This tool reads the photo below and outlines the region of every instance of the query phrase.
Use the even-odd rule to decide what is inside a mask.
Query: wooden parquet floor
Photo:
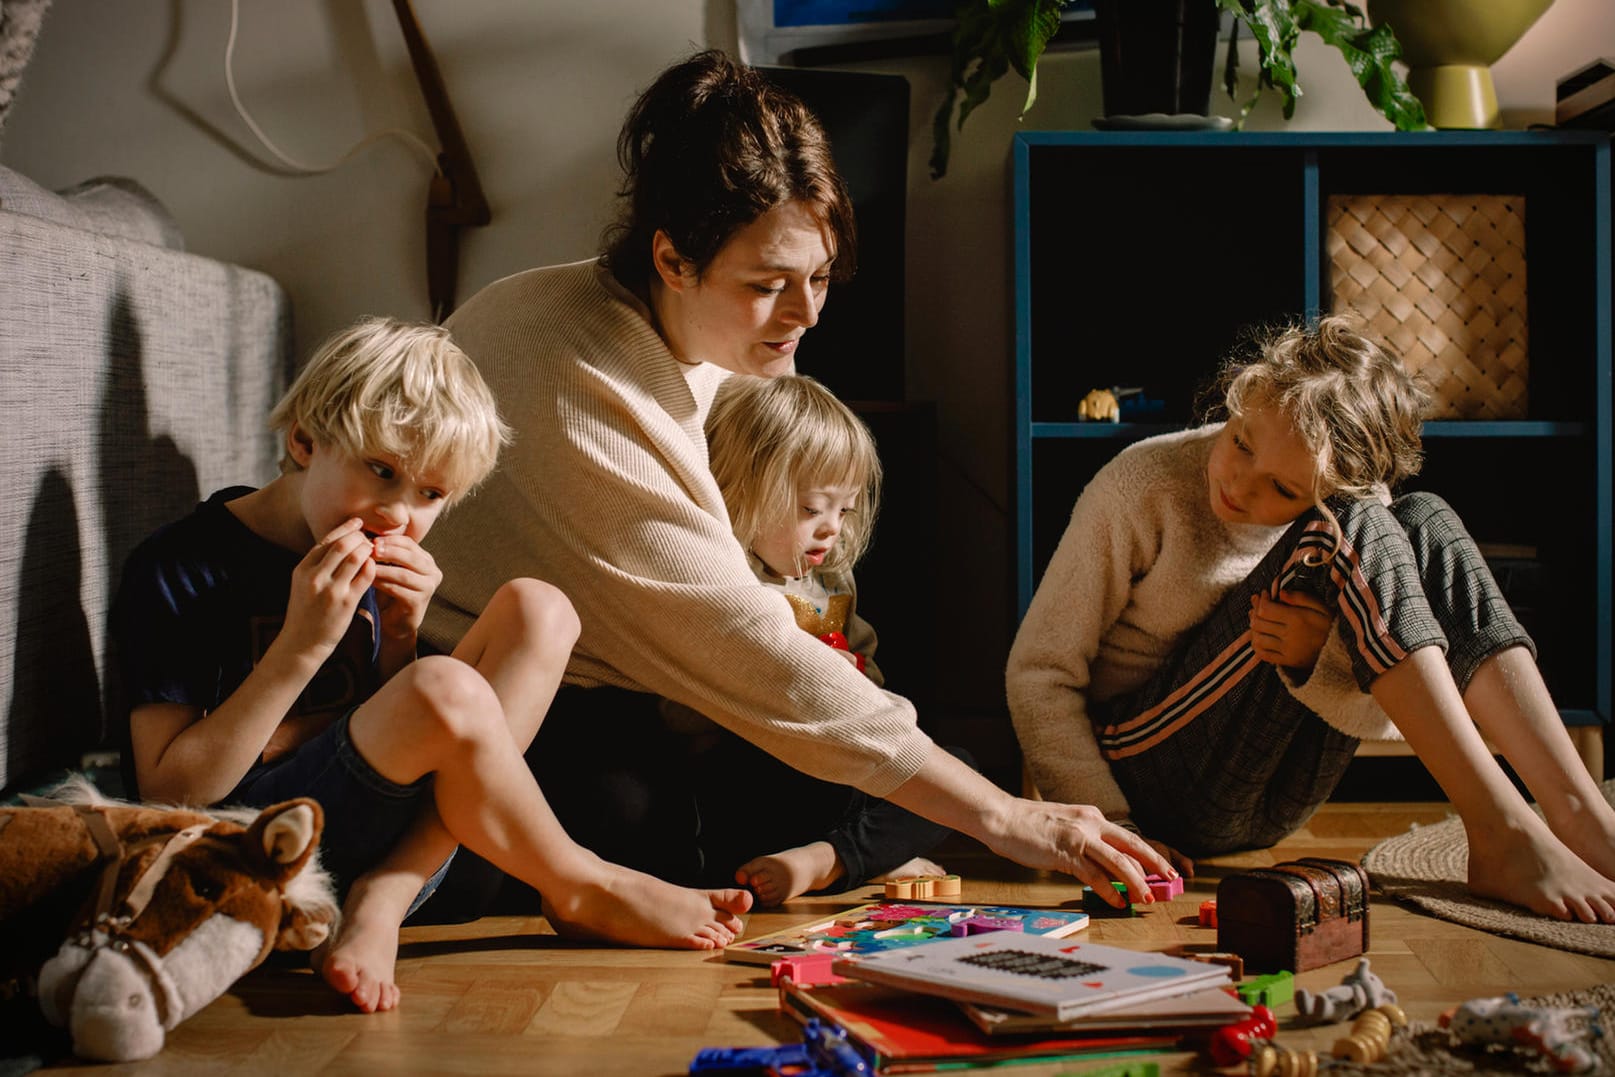
[[[762,1045],[799,1040],[797,1025],[777,1012],[765,969],[698,953],[579,947],[556,938],[543,920],[503,917],[461,925],[406,928],[399,966],[403,1005],[391,1014],[363,1015],[348,1011],[308,971],[263,967],[170,1034],[165,1051],[143,1065],[53,1067],[46,1072],[97,1074],[520,1074],[654,1077],[682,1074],[701,1047]],[[1412,1018],[1432,1019],[1457,1001],[1513,990],[1536,995],[1615,981],[1615,963],[1480,933],[1377,899],[1371,909],[1372,967],[1398,994]],[[1215,931],[1194,926],[1195,911],[1227,872],[1310,855],[1355,859],[1381,838],[1446,817],[1445,804],[1328,804],[1305,829],[1273,849],[1205,862],[1183,896],[1132,920],[1096,920],[1088,930],[1092,940],[1142,949],[1164,949],[1176,943],[1215,943]],[[1056,906],[1079,899],[1079,886],[963,849],[943,861],[966,876],[965,901]],[[871,898],[871,890],[808,900],[751,917],[752,934],[782,928]],[[1281,1031],[1282,1043],[1327,1051],[1340,1027]],[[1078,1074],[1106,1063],[1076,1061],[1014,1067],[1017,1077]],[[1202,1073],[1211,1067],[1203,1055],[1159,1055],[1163,1073]],[[1351,966],[1344,963],[1303,974],[1298,982],[1315,990],[1333,986]]]

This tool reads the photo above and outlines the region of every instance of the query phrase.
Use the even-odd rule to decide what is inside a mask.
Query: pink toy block
[[[831,964],[838,955],[832,952],[826,952],[782,958],[771,963],[770,968],[771,985],[777,987],[783,979],[788,978],[800,986],[815,986],[836,984],[848,982],[846,978],[835,974],[831,971]]]
[[[1146,882],[1151,893],[1156,901],[1165,901],[1180,895],[1184,892],[1184,885],[1181,877],[1167,879],[1155,874],[1146,875]]]

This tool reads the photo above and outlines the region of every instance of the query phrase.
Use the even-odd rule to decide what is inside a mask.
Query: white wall
[[[222,72],[230,9],[226,0],[56,0],[0,141],[0,161],[52,188],[101,174],[132,175],[173,210],[193,251],[262,269],[279,279],[293,298],[299,353],[362,312],[427,317],[422,219],[428,166],[390,139],[361,153],[331,174],[305,179],[277,172],[231,107]],[[617,126],[633,97],[665,64],[699,46],[733,47],[733,0],[415,0],[415,8],[437,55],[493,210],[493,225],[463,233],[460,294],[523,267],[590,256],[611,213]],[[947,59],[935,55],[860,67],[906,74],[912,85],[907,321],[909,395],[938,401],[942,427],[943,549],[972,567],[946,576],[949,600],[974,630],[947,635],[937,667],[948,680],[937,694],[969,711],[1001,707],[1001,665],[1008,643],[1009,369],[1008,148],[1023,90],[1009,75],[956,138],[950,175],[938,183],[928,179],[929,129],[946,77]],[[282,148],[307,160],[330,161],[366,132],[398,125],[432,138],[390,5],[383,0],[243,0],[234,64],[238,89],[252,114]],[[1615,12],[1611,0],[1560,0],[1493,71],[1509,125],[1551,120],[1554,79],[1598,56],[1615,56]],[[1290,126],[1297,129],[1371,129],[1387,126],[1364,102],[1342,60],[1314,39],[1304,44],[1298,62],[1306,93]],[[1023,126],[1085,128],[1100,109],[1096,56],[1081,52],[1050,54],[1041,68],[1039,101]],[[1284,125],[1270,100],[1251,117],[1252,130]],[[1141,326],[1140,346],[1161,346],[1158,335]]]

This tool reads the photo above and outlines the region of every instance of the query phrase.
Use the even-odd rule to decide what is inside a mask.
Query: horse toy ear
[[[253,855],[262,857],[266,874],[283,884],[301,871],[316,848],[323,829],[323,812],[318,802],[309,798],[299,798],[264,808],[247,830],[246,843]]]
[[[323,811],[313,799],[300,798],[265,808],[246,833],[246,842],[250,849],[262,851],[267,872],[280,876],[283,885],[302,874],[323,830]],[[328,902],[302,900],[299,895],[289,894],[282,897],[281,918],[273,946],[279,950],[312,950],[326,940],[334,929],[338,916],[336,906]]]

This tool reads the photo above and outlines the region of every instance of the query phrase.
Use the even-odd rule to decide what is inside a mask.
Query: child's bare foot
[[[947,874],[946,868],[924,857],[915,857],[888,872],[872,877],[871,882],[884,882],[892,880],[917,876],[939,876]]]
[[[1561,818],[1549,818],[1548,823],[1553,832],[1574,853],[1590,867],[1608,879],[1615,880],[1615,809],[1601,799],[1595,804],[1571,804]]]
[[[744,931],[741,916],[751,907],[752,895],[740,889],[699,890],[678,886],[637,871],[602,862],[599,876],[543,897],[543,910],[558,934],[616,942],[635,946],[665,948],[718,949],[728,945]]]
[[[1534,814],[1516,827],[1481,832],[1469,831],[1468,888],[1476,894],[1518,904],[1548,917],[1591,923],[1615,923],[1615,882],[1594,870],[1566,847]]]
[[[362,1013],[395,1009],[401,994],[394,978],[399,936],[399,921],[370,906],[362,900],[350,900],[338,934],[315,950],[311,956],[311,963],[334,990],[347,996]]]
[[[806,892],[826,888],[844,874],[844,868],[830,843],[818,841],[810,844],[755,858],[740,866],[735,873],[736,882],[750,889],[764,906],[777,905]]]

